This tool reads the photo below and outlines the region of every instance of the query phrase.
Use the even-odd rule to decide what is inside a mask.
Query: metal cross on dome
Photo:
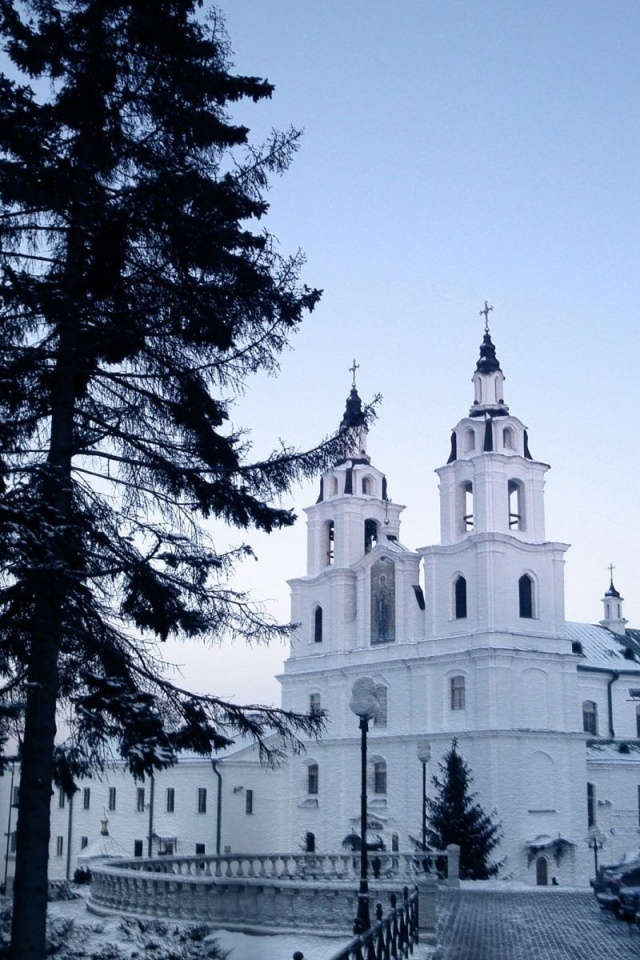
[[[352,366],[348,369],[352,374],[352,386],[355,390],[356,386],[356,372],[360,365],[356,363],[356,361],[354,358]]]
[[[611,582],[613,583],[613,572],[615,568],[616,567],[612,564],[610,564],[608,568],[609,569]]]
[[[489,329],[488,318],[489,312],[493,311],[493,306],[489,306],[487,300],[485,300],[484,305],[484,309],[478,312],[480,315],[485,317],[485,333],[489,333]]]

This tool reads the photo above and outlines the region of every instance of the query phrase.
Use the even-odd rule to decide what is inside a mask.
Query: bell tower
[[[485,331],[473,377],[474,399],[468,415],[459,421],[452,431],[450,454],[446,465],[436,470],[440,481],[441,545],[420,550],[425,559],[425,576],[428,598],[429,633],[435,636],[493,632],[537,634],[556,638],[564,633],[563,555],[567,545],[546,541],[544,509],[544,479],[549,466],[531,457],[527,429],[511,412],[504,399],[504,377],[489,330],[488,313],[491,308],[485,303]]]
[[[354,378],[340,427],[352,429],[352,448],[322,476],[317,502],[304,510],[307,516],[307,575],[289,582],[292,594],[292,621],[299,625],[292,641],[288,669],[296,658],[325,656],[394,643],[407,636],[416,637],[422,629],[421,608],[423,597],[419,584],[419,557],[400,544],[400,515],[404,508],[389,499],[386,477],[371,461],[367,451],[368,428],[355,382],[355,361]],[[420,603],[416,600],[416,589],[419,593]]]

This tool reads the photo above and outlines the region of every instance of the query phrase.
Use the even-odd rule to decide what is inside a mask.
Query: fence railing
[[[343,948],[331,956],[330,960],[389,960],[389,958],[408,958],[413,952],[415,945],[419,943],[419,920],[418,893],[417,888],[410,896],[409,888],[405,886],[403,890],[403,898],[399,905],[395,894],[390,895],[391,910],[383,917],[383,904],[376,903],[376,923],[367,931],[358,934]]]
[[[253,932],[308,931],[329,930],[338,932],[350,930],[356,913],[360,858],[358,854],[275,854],[271,855],[242,855],[121,859],[93,865],[89,909],[96,913],[143,914],[157,917],[209,923],[217,927]],[[424,872],[422,861],[407,854],[380,854],[380,875],[370,880],[372,898],[382,898],[408,884],[417,883],[419,890],[433,885],[429,895],[420,906],[422,930],[435,927],[427,903],[435,903],[436,874]],[[459,848],[450,846],[445,853],[448,858],[448,885],[457,885]],[[400,875],[399,870],[414,871],[409,875]]]

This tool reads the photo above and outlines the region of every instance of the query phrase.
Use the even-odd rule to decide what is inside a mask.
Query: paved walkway
[[[525,892],[485,890],[442,891],[438,899],[438,938],[434,960],[632,960],[640,958],[640,932],[608,912],[601,911],[590,891],[564,891],[553,887]]]

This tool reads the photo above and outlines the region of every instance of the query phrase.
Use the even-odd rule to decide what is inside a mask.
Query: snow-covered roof
[[[94,840],[85,847],[77,857],[77,862],[81,864],[99,859],[127,857],[128,855],[124,848],[112,837],[108,834],[101,834],[98,838]]]
[[[566,623],[567,635],[571,641],[581,643],[583,658],[577,666],[614,670],[622,672],[640,673],[640,630],[627,629],[624,635],[618,634],[603,626],[569,621]]]
[[[627,764],[630,762],[636,763],[640,763],[640,744],[631,740],[626,740],[622,741],[616,740],[601,740],[596,739],[587,741],[587,762],[604,761],[608,762],[615,761],[623,762]]]

